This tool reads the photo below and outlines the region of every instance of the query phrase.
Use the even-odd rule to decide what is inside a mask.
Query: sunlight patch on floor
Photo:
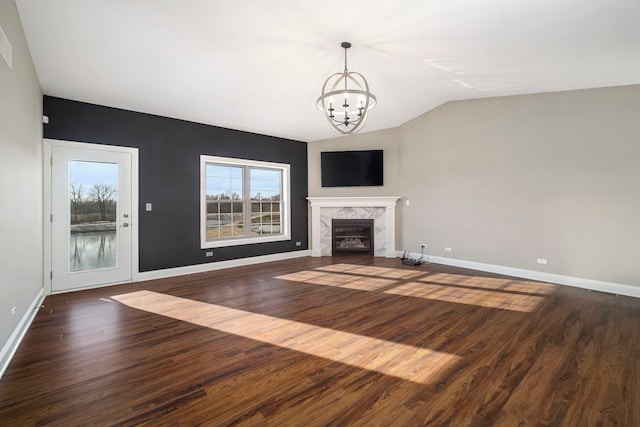
[[[558,286],[546,283],[509,278],[499,278],[448,273],[430,273],[424,270],[412,270],[364,266],[349,264],[335,264],[274,277],[278,279],[318,285],[338,287],[371,292],[377,291],[390,294],[491,308],[525,312],[533,312],[546,296],[555,291]]]
[[[407,279],[426,274],[426,271],[417,270],[409,270],[393,268],[369,266],[365,266],[350,264],[346,264],[336,264],[314,268],[318,271],[326,271],[342,273],[347,273],[357,275],[375,277],[381,277],[395,279]]]
[[[532,312],[545,298],[540,296],[501,292],[494,290],[485,290],[465,288],[432,284],[421,282],[409,282],[397,286],[383,292],[390,294],[422,298],[461,304],[472,305],[490,308],[501,309],[523,312]]]
[[[418,280],[428,283],[435,283],[443,285],[459,285],[477,288],[490,289],[542,295],[546,295],[550,294],[556,290],[557,286],[549,283],[537,282],[513,278],[497,278],[478,276],[472,276],[463,274],[445,273],[437,273]]]
[[[444,369],[457,361],[459,357],[451,354],[318,326],[251,312],[144,290],[113,296],[114,300],[133,308],[168,317],[194,324],[319,357],[415,382],[426,384],[440,376]]]
[[[321,272],[313,271],[314,272],[304,271],[300,272],[283,275],[275,277],[277,279],[328,286],[338,287],[342,287],[350,289],[368,291],[372,291],[387,287],[398,281],[384,278],[368,277],[362,277],[357,275]]]

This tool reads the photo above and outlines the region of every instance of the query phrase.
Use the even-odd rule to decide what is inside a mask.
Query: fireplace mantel
[[[330,226],[326,220],[346,215],[356,218],[373,218],[376,231],[376,249],[373,255],[384,256],[392,258],[396,256],[395,243],[395,208],[399,196],[381,196],[379,197],[307,197],[311,210],[311,255],[317,257],[332,254],[327,252],[327,247],[331,247],[328,238],[330,234]]]

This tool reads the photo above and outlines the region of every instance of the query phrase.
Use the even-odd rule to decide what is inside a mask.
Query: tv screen
[[[351,151],[321,152],[321,173],[322,187],[370,186],[383,186],[383,150],[367,150],[365,151]]]

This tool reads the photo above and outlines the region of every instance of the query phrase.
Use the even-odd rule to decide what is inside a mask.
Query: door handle
[[[129,225],[129,223],[123,223],[122,227],[123,226],[124,227],[128,227]]]

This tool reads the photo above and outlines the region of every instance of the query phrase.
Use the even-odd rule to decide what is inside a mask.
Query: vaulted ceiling
[[[135,0],[16,0],[33,61],[44,93],[48,95],[309,142],[334,136],[315,104],[325,78],[344,69],[342,41],[350,41],[349,70],[364,73],[379,104],[371,112],[364,132],[398,126],[448,101],[640,83],[640,0],[548,0],[526,1],[502,0],[431,0],[330,2],[315,0]]]

